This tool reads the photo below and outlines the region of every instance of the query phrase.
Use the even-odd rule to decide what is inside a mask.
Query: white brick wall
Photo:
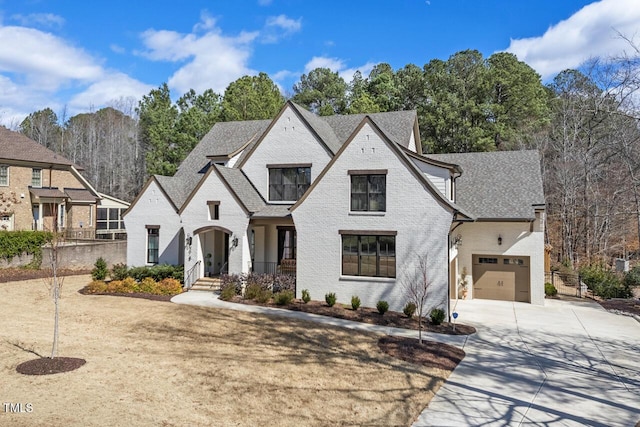
[[[268,171],[266,164],[291,164],[312,163],[311,172],[312,183],[330,160],[331,156],[324,147],[313,135],[308,128],[288,106],[283,113],[275,123],[271,130],[260,143],[244,165],[242,169],[255,186],[264,199],[268,201]]]
[[[172,205],[158,186],[155,181],[151,181],[149,185],[139,198],[134,208],[128,212],[124,219],[127,232],[127,266],[142,266],[147,265],[147,232],[146,225],[160,225],[159,238],[159,263],[178,264],[179,247],[182,243],[179,238],[179,233],[181,226],[179,217]]]
[[[297,297],[301,296],[301,289],[309,289],[313,299],[323,300],[325,293],[335,292],[339,302],[349,304],[352,295],[360,296],[363,306],[374,307],[380,299],[388,301],[392,310],[401,310],[408,300],[402,283],[407,277],[415,274],[419,257],[427,256],[429,264],[429,277],[432,287],[428,306],[447,309],[448,261],[448,233],[452,218],[451,211],[439,204],[392,151],[369,126],[365,125],[306,199],[292,214],[297,229],[298,243]],[[397,231],[396,242],[396,259],[397,279],[385,279],[341,276],[342,239],[339,233],[341,229],[352,230],[374,230]],[[350,178],[347,171],[351,169],[387,169],[387,194],[386,211],[383,215],[350,213]]]
[[[467,223],[457,228],[455,233],[462,236],[462,244],[458,249],[458,268],[460,272],[466,266],[468,275],[468,298],[473,298],[472,255],[477,254],[516,256],[530,256],[530,281],[531,285],[530,294],[532,304],[544,305],[544,234],[541,227],[534,227],[535,232],[530,232],[530,223],[516,222],[479,222],[477,223]],[[502,236],[502,245],[498,245],[498,236]]]
[[[247,272],[249,258],[248,249],[247,233],[249,218],[247,214],[220,179],[214,170],[211,170],[205,180],[184,209],[181,216],[185,234],[193,236],[195,231],[204,227],[215,226],[231,231],[233,237],[238,237],[238,247],[229,249],[229,258],[228,271],[232,273]],[[185,272],[189,270],[198,260],[202,260],[202,254],[198,247],[199,240],[194,238],[190,255],[188,249],[185,253]],[[208,200],[219,201],[219,220],[209,220]]]

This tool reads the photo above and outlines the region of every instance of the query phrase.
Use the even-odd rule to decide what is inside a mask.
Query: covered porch
[[[251,221],[249,231],[250,259],[249,271],[257,273],[296,275],[297,243],[297,233],[293,222],[291,218],[285,218],[281,219],[255,219]]]

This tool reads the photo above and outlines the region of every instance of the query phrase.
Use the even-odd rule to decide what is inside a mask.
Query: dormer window
[[[311,164],[298,164],[294,165],[266,165],[269,169],[269,201],[280,201],[295,202],[303,195],[310,186],[311,178]]]

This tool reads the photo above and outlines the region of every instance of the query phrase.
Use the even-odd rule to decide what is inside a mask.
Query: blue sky
[[[434,58],[445,59],[463,49],[477,49],[486,57],[497,51],[510,51],[534,68],[546,82],[563,69],[577,67],[589,57],[604,57],[630,51],[629,45],[616,36],[640,37],[640,0],[404,0],[370,1],[350,0],[313,2],[302,0],[209,0],[165,1],[128,0],[94,1],[0,0],[0,123],[13,128],[30,112],[49,107],[61,117],[66,110],[66,117],[110,105],[132,105],[152,89],[167,81],[175,99],[192,87],[199,93],[209,87],[222,94],[229,83],[244,75],[266,71],[287,95],[302,73],[321,66],[337,71],[349,82],[356,69],[367,75],[374,64],[387,61],[396,69],[410,63],[422,66]]]

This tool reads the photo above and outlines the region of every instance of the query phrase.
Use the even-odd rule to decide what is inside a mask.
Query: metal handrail
[[[195,282],[199,279],[200,266],[201,262],[199,259],[187,272],[185,276],[185,279],[184,286],[186,289],[190,289]]]

